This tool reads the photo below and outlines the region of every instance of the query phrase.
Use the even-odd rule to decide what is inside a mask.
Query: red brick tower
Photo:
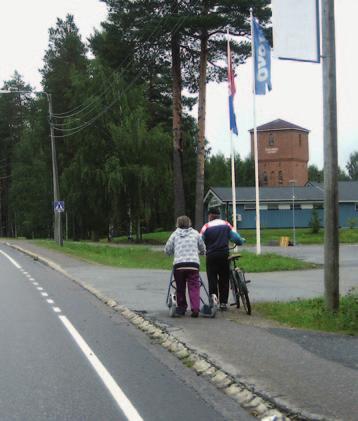
[[[257,127],[258,143],[258,159],[259,181],[261,186],[286,186],[290,185],[290,181],[294,180],[296,186],[304,186],[308,180],[308,171],[307,164],[309,159],[308,138],[309,130],[280,119],[278,119]],[[251,129],[251,151],[252,157],[254,152],[253,141],[253,129]]]

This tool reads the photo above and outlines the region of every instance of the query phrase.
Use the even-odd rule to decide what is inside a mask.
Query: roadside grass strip
[[[58,246],[55,242],[44,240],[37,240],[33,242],[39,246],[51,249],[92,262],[115,267],[142,269],[156,269],[171,270],[173,259],[162,252],[153,250],[148,247],[142,246],[115,247],[97,243],[79,242],[65,241],[63,247]],[[242,251],[241,254],[240,266],[247,272],[262,272],[311,269],[319,267],[319,265],[302,261],[297,259],[278,255],[274,253],[270,253],[259,255],[246,251]],[[205,257],[201,257],[201,267],[205,269]]]
[[[322,229],[317,233],[312,233],[311,228],[296,228],[296,242],[299,244],[323,244],[324,240],[324,230]],[[263,245],[269,245],[273,242],[278,244],[281,237],[288,237],[292,240],[292,228],[272,229],[267,228],[265,229],[261,229],[261,241]],[[156,245],[165,244],[171,233],[170,231],[159,231],[161,232],[146,233],[142,235],[142,239],[143,243]],[[341,228],[339,231],[339,237],[340,243],[344,243],[351,244],[358,243],[358,228]],[[247,245],[252,245],[256,244],[256,231],[253,229],[239,229],[238,230],[242,236],[247,240]],[[116,237],[111,240],[115,243],[124,244],[129,244],[128,238],[124,236],[120,237]]]
[[[303,300],[297,300],[289,302],[267,302],[255,303],[253,307],[255,311],[263,316],[279,322],[291,327],[338,333],[342,333],[355,336],[358,335],[358,289],[350,291],[348,294],[340,298],[340,307],[338,313],[332,313],[326,310],[323,298],[319,298]]]

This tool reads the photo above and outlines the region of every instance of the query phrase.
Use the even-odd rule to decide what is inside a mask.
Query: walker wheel
[[[176,295],[172,293],[173,294],[170,294],[168,301],[169,312],[169,316],[171,317],[175,317],[176,313],[177,305]]]
[[[211,318],[215,318],[217,312],[218,306],[218,300],[216,295],[214,294],[213,293],[210,297],[209,301],[211,310]]]

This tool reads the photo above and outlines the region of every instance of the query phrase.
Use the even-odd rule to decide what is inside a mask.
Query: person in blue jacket
[[[227,310],[228,297],[229,293],[229,279],[230,273],[228,257],[229,255],[229,240],[233,242],[237,245],[242,245],[245,241],[233,228],[229,222],[220,219],[220,212],[219,208],[210,208],[208,212],[208,217],[209,221],[202,228],[200,232],[206,246],[206,269],[209,287],[209,295],[214,294],[219,298],[220,308],[223,311]]]

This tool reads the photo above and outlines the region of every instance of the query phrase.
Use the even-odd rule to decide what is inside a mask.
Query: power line
[[[63,138],[71,136],[79,132],[88,127],[109,110],[122,96],[118,96],[107,106],[93,118],[76,127],[68,128],[70,129],[57,127],[57,125],[54,125],[54,129],[61,132],[70,132],[62,135],[55,135],[56,138]],[[175,34],[182,24],[187,18],[187,16],[183,16],[183,17],[179,19],[173,30],[172,29],[171,33]],[[128,90],[141,75],[145,69],[142,69],[124,90],[122,94],[126,93]],[[200,0],[195,3],[194,8],[198,4]],[[168,20],[168,17],[164,18]],[[159,26],[158,24],[156,30]],[[128,63],[127,67],[130,65]],[[104,94],[100,95],[103,96]]]
[[[82,107],[85,103],[81,104],[83,105],[78,106],[71,110],[66,112],[52,115],[56,118],[63,119],[74,116],[79,114],[97,102],[101,97],[106,95],[110,90],[112,86],[110,82],[110,86],[106,88],[104,92],[98,96],[91,102],[83,107]],[[141,43],[150,41],[150,39],[154,37],[155,34],[163,24],[163,20],[162,22],[158,23],[155,27],[151,33],[146,39],[144,38],[138,41]],[[126,56],[112,73],[111,78],[113,78],[117,70],[121,68],[123,64],[127,61],[131,54],[127,54]],[[124,73],[132,64],[134,60],[132,58],[124,68],[121,73]],[[164,21],[170,19],[167,15],[164,19]]]

